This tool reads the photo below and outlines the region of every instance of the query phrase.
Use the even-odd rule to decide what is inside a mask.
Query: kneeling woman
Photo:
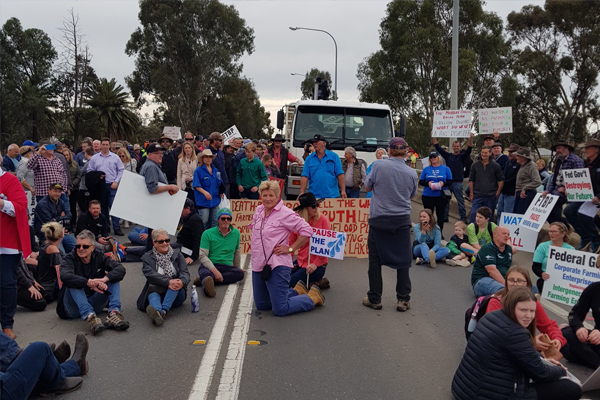
[[[162,325],[166,315],[172,307],[178,307],[186,300],[187,288],[190,278],[185,258],[178,249],[173,249],[170,245],[169,234],[163,229],[152,230],[153,249],[142,256],[143,272],[147,280],[146,284],[137,302],[138,309],[145,311],[155,325]]]
[[[580,399],[582,392],[579,384],[567,379],[559,379],[566,375],[566,371],[559,362],[552,360],[543,360],[535,349],[535,323],[536,299],[530,288],[521,287],[510,290],[502,299],[502,309],[485,315],[479,322],[468,342],[463,358],[454,376],[451,390],[457,400],[485,399],[559,399],[563,400]]]
[[[436,261],[448,257],[451,251],[447,248],[442,246],[441,241],[442,235],[440,227],[436,224],[436,220],[431,210],[425,209],[420,212],[420,222],[414,226],[415,240],[413,244],[413,254],[416,258],[416,264],[420,264],[429,263],[431,268],[436,268]]]
[[[312,235],[312,228],[305,220],[284,205],[280,198],[280,189],[278,183],[271,181],[263,181],[258,188],[263,204],[257,207],[252,222],[248,227],[252,230],[251,241],[251,260],[253,292],[257,310],[272,310],[275,316],[282,316],[303,311],[309,311],[318,305],[323,305],[325,299],[319,288],[315,284],[309,291],[301,280],[293,289],[289,287],[292,266],[292,254],[303,246]],[[298,232],[298,238],[290,247],[289,238],[292,232]]]

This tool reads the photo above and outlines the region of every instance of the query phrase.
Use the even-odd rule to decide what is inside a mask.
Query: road
[[[412,290],[411,310],[402,314],[396,310],[394,270],[384,268],[383,310],[375,311],[360,304],[367,291],[367,260],[350,258],[343,261],[332,260],[326,272],[332,287],[324,291],[326,304],[310,312],[280,318],[253,308],[250,281],[218,288],[216,298],[207,298],[200,292],[200,313],[191,314],[189,300],[169,314],[164,327],[154,327],[144,313],[137,310],[134,304],[145,282],[139,263],[125,263],[127,274],[122,284],[123,313],[132,325],[127,332],[106,331],[95,337],[91,336],[85,322],[59,320],[53,303],[45,312],[35,313],[19,307],[15,319],[15,329],[21,347],[38,340],[58,343],[66,338],[73,344],[75,333],[85,332],[90,342],[89,371],[81,391],[60,397],[66,399],[204,399],[238,399],[245,400],[274,399],[452,399],[450,388],[453,375],[461,359],[466,342],[464,335],[464,312],[475,300],[470,283],[471,268],[451,267],[441,264],[435,269],[421,265],[411,268]],[[566,322],[566,309],[559,305],[546,310],[559,324]],[[563,361],[579,379],[585,379],[592,371]],[[528,253],[516,253],[515,262],[530,269],[532,256]],[[416,221],[421,204],[413,203],[412,220]],[[452,220],[444,229],[445,238],[452,235]],[[586,394],[586,398],[600,399],[600,391]],[[196,267],[191,266],[192,279],[197,276]],[[244,258],[244,267],[249,268],[249,258]],[[205,340],[206,344],[192,344],[197,340]]]

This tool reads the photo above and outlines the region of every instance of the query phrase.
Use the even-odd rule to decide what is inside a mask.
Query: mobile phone
[[[45,144],[45,149],[48,150],[55,150],[56,146],[53,144],[47,144],[46,146]]]

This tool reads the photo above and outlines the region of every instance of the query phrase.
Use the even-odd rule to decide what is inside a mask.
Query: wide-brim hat
[[[277,134],[271,139],[274,143],[275,141],[279,141],[283,142],[284,140],[283,136],[281,134]]]
[[[584,148],[591,147],[596,147],[600,148],[600,140],[592,138],[593,139],[589,139],[584,145]]]
[[[529,148],[525,147],[520,147],[515,153],[516,156],[520,156],[533,161],[534,159],[534,158],[531,154],[531,152]]]
[[[556,148],[559,146],[567,147],[571,153],[572,152],[574,151],[574,146],[570,143],[566,141],[556,141],[551,147],[551,151],[556,151]]]
[[[510,153],[518,151],[520,147],[518,144],[513,143],[512,142],[507,150]]]
[[[159,143],[164,140],[168,140],[171,144],[173,143],[173,139],[167,136],[161,136],[158,141]]]
[[[216,156],[214,155],[210,149],[204,149],[198,156],[199,159],[201,159],[207,156],[214,157]]]
[[[325,199],[321,199],[317,200],[314,195],[313,193],[309,192],[303,194],[298,197],[299,205],[292,210],[294,211],[298,211],[304,208],[320,204]]]

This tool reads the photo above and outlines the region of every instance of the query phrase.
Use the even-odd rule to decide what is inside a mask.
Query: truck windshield
[[[301,147],[308,140],[313,138],[315,134],[321,134],[326,138],[332,149],[341,150],[351,145],[358,150],[368,150],[375,151],[376,147],[381,147],[387,144],[393,135],[390,114],[388,110],[378,110],[357,108],[335,107],[299,106],[297,111],[294,129],[294,147]]]

